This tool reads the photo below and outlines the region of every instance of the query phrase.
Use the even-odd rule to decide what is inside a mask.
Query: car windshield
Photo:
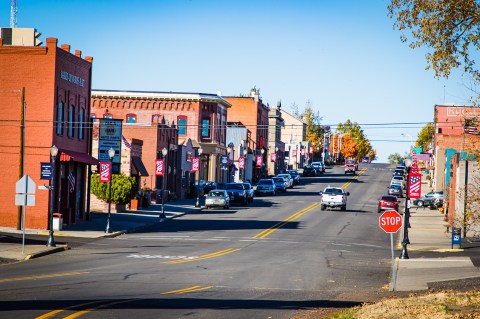
[[[289,175],[284,174],[280,174],[276,176],[279,177],[290,179],[292,177]]]
[[[279,177],[277,178],[273,178],[274,182],[281,183],[285,182],[284,181],[284,179]]]
[[[343,193],[344,192],[340,189],[330,188],[326,188],[328,189],[325,189],[323,193],[329,195],[342,195]]]
[[[395,201],[397,200],[396,197],[392,196],[382,196],[381,200],[386,201]]]
[[[224,196],[224,192],[222,191],[210,191],[208,194],[208,196],[213,197],[222,197]]]
[[[238,190],[243,190],[243,186],[242,184],[238,184],[234,183],[236,184],[227,184],[226,187],[227,190],[233,189]]]
[[[272,184],[271,180],[260,180],[258,183],[258,185],[272,185]]]
[[[251,187],[251,185],[247,183],[242,184],[244,185],[245,189],[250,189]]]
[[[287,173],[289,173],[291,175],[298,175],[299,174],[298,171],[287,171]]]
[[[346,160],[346,163],[349,164],[354,164],[357,162],[354,160]]]
[[[392,185],[391,184],[390,188],[395,189],[401,189],[401,186],[396,184]]]
[[[393,179],[398,180],[403,180],[404,179],[403,176],[394,176]]]

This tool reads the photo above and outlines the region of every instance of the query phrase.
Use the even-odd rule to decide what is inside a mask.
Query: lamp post
[[[401,251],[400,259],[409,259],[407,248],[407,244],[411,244],[410,243],[408,235],[408,231],[410,214],[410,200],[408,192],[408,184],[407,187],[407,191],[405,203],[405,208],[403,230],[402,253]],[[412,159],[405,159],[405,164],[407,172],[407,181],[409,181],[409,176],[412,163]]]
[[[277,175],[278,173],[278,152],[279,148],[277,147],[275,147],[275,155],[274,170],[274,175]]]
[[[54,241],[53,219],[53,215],[55,200],[55,174],[56,176],[55,163],[56,157],[58,153],[58,149],[54,144],[50,149],[50,153],[51,157],[52,167],[50,191],[50,200],[49,223],[49,235],[48,240],[46,246],[49,247],[56,247],[55,240]]]
[[[260,178],[262,178],[264,174],[264,167],[265,163],[264,156],[265,150],[262,148],[260,152],[261,152],[262,158],[262,166],[260,168]]]
[[[115,151],[112,147],[108,150],[108,154],[110,161],[110,178],[109,187],[108,206],[107,224],[106,226],[105,233],[111,233],[112,231],[110,227],[111,207],[111,202],[112,182],[113,176],[112,172],[113,168],[112,165],[113,159],[115,155]]]
[[[246,174],[247,162],[247,158],[248,150],[246,149],[243,150],[244,162],[243,176],[243,180],[245,183]]]
[[[164,208],[165,204],[165,179],[168,173],[168,164],[167,162],[168,158],[166,158],[168,153],[168,152],[167,148],[164,147],[161,152],[164,159],[164,173],[162,177],[162,207],[160,217],[161,219],[165,219],[166,217]]]
[[[201,169],[201,155],[203,151],[203,150],[200,146],[197,151],[199,159],[199,171],[198,176],[199,176],[198,180],[197,191],[197,197],[195,207],[200,207],[200,187]]]

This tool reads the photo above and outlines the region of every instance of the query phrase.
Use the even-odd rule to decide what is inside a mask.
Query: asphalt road
[[[0,318],[210,318],[290,318],[302,311],[319,307],[343,308],[361,304],[364,300],[359,297],[359,293],[380,292],[389,282],[391,262],[389,236],[379,228],[376,209],[379,196],[386,191],[391,172],[386,165],[376,164],[360,165],[358,175],[344,175],[342,167],[329,170],[323,176],[303,178],[303,183],[283,194],[257,198],[250,206],[233,206],[228,210],[205,210],[115,238],[88,241],[73,246],[72,250],[21,263],[2,266],[0,280]],[[346,211],[334,210],[320,211],[318,192],[328,185],[345,187],[350,194]]]

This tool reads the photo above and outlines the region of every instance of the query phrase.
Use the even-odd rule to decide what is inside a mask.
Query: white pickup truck
[[[320,207],[322,211],[328,208],[339,208],[343,211],[347,210],[346,209],[347,201],[347,196],[350,196],[349,192],[345,192],[342,188],[337,187],[333,187],[328,186],[324,190],[320,192],[321,202],[320,200],[321,205]]]

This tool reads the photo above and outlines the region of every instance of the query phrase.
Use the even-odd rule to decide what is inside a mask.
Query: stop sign
[[[402,217],[397,211],[393,210],[388,210],[383,213],[379,218],[379,226],[387,233],[396,233],[402,226]]]

